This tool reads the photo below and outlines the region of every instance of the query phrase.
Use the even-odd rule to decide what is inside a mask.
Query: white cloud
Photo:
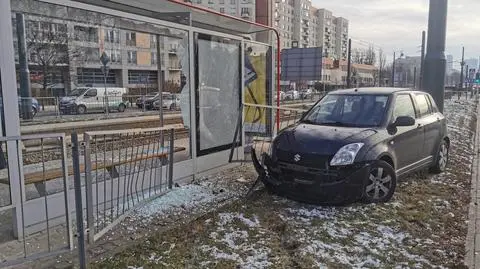
[[[318,8],[326,8],[332,11],[335,16],[341,16],[347,18],[350,22],[350,34],[354,43],[358,39],[373,43],[388,52],[403,50],[408,55],[418,55],[421,42],[421,32],[428,29],[428,0],[403,0],[399,1],[385,0],[338,0],[334,1],[312,0],[313,5]],[[452,55],[457,59],[461,57],[461,48],[464,44],[467,58],[480,56],[480,17],[478,13],[480,9],[480,0],[449,0],[447,26],[447,53]]]

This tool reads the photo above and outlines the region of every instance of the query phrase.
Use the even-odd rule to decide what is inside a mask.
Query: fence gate
[[[90,132],[85,133],[83,137],[83,149],[80,153],[80,160],[84,160],[84,164],[79,164],[80,177],[84,183],[81,187],[82,197],[86,202],[86,215],[89,243],[93,243],[124,218],[128,212],[137,206],[164,193],[173,187],[173,173],[174,153],[187,149],[174,146],[175,129],[169,128],[138,129]]]

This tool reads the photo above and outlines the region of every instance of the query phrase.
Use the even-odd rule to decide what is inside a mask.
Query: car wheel
[[[126,108],[127,107],[123,104],[120,104],[118,107],[118,111],[120,112],[124,112]]]
[[[33,107],[32,108],[32,117],[36,117],[35,116],[37,113],[37,108]]]
[[[449,147],[448,143],[444,140],[440,143],[440,145],[436,158],[434,166],[429,170],[434,173],[441,173],[445,171],[448,163],[449,157]]]
[[[86,112],[86,107],[82,105],[81,105],[77,107],[77,113],[80,114],[85,114]]]
[[[171,104],[170,107],[171,112],[172,111],[176,109],[176,108],[175,104]]]
[[[392,166],[386,162],[382,161],[376,161],[371,167],[368,174],[367,183],[365,184],[363,197],[366,203],[383,203],[389,201],[392,197],[395,191],[396,185],[396,174]]]

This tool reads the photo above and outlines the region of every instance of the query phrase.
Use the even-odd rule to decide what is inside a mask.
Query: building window
[[[84,47],[80,49],[81,51],[79,54],[83,57],[82,61],[93,63],[99,63],[100,65],[100,57],[99,48],[85,47]]]
[[[248,17],[250,14],[250,9],[248,8],[241,8],[241,16],[247,15]]]
[[[157,46],[157,36],[155,35],[150,35],[150,48],[156,48]]]
[[[221,7],[223,8],[220,8],[220,13],[225,13],[225,8]]]
[[[219,0],[219,4],[225,4],[225,0]]]
[[[121,55],[120,50],[112,49],[114,50],[107,50],[105,51],[106,53],[110,58],[110,62],[113,63],[121,63]]]
[[[136,46],[136,33],[132,32],[127,32],[126,35],[126,45],[129,46]]]
[[[156,65],[158,61],[157,60],[157,53],[155,52],[151,52],[151,65]]]
[[[128,63],[133,64],[137,64],[137,52],[135,51],[128,51],[127,54],[127,59]]]
[[[197,4],[202,4],[202,0],[197,0]]]
[[[76,41],[91,42],[98,43],[98,29],[93,27],[74,26],[74,38]]]
[[[150,71],[132,70],[128,70],[128,83],[131,84],[145,84],[156,85],[157,83],[157,71]]]
[[[85,68],[78,68],[77,71],[77,83],[79,84],[88,85],[99,84],[103,85],[104,83],[104,75],[101,69]],[[115,72],[112,71],[114,70],[110,70],[107,75],[106,80],[107,84],[114,85],[116,84],[116,77]]]
[[[235,5],[236,4],[236,0],[230,0],[230,4]]]
[[[208,0],[208,4],[214,4],[214,0]]]
[[[119,30],[105,30],[105,40],[106,42],[115,43],[119,44]]]

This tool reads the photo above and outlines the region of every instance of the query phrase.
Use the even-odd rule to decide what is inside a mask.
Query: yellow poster
[[[267,130],[267,115],[271,112],[264,108],[260,108],[251,105],[267,105],[267,75],[266,71],[267,65],[267,58],[266,51],[256,52],[249,48],[245,53],[245,80],[244,99],[245,103],[244,112],[245,117],[244,122],[244,131],[254,133],[265,133]]]

